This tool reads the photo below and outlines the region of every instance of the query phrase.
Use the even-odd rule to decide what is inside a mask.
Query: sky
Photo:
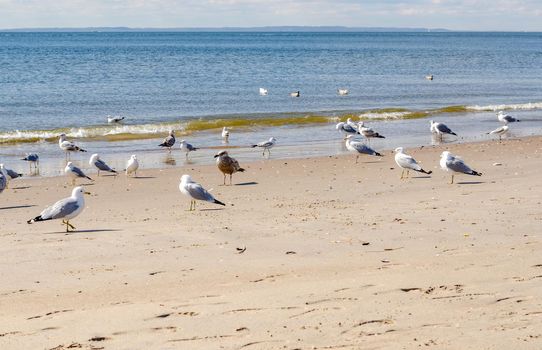
[[[457,30],[508,31],[542,31],[542,0],[382,0],[176,0],[0,0],[0,28],[97,27],[173,28],[186,27],[248,27],[271,26],[319,26],[441,28]]]

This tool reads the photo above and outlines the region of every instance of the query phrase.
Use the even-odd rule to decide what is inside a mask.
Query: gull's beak
[[[213,158],[216,158],[220,155],[217,154],[213,156],[215,157]]]
[[[88,195],[92,195],[91,194],[90,192],[84,192],[84,194]]]

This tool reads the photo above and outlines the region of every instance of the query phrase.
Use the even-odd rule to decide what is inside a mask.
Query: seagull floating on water
[[[35,222],[52,220],[57,219],[62,219],[62,224],[66,226],[66,232],[69,232],[69,228],[75,231],[75,227],[69,223],[69,221],[79,215],[85,207],[84,194],[91,194],[84,191],[84,187],[77,187],[72,190],[72,195],[69,197],[58,201],[45,209],[36,217],[27,221],[28,225]]]
[[[251,145],[252,148],[258,147],[263,148],[263,151],[262,156],[264,156],[266,151],[268,152],[268,156],[270,156],[270,150],[275,144],[277,140],[273,137],[272,136],[269,140],[261,142],[260,143]]]
[[[160,147],[167,147],[171,153],[171,148],[175,143],[176,139],[175,138],[174,131],[172,130],[170,130],[169,135],[164,139],[163,143],[159,144]]]
[[[186,156],[187,160],[189,152],[195,151],[199,149],[200,148],[195,147],[184,140],[181,140],[180,144],[180,148],[182,152],[185,152]]]
[[[123,116],[107,116],[107,120],[108,124],[111,124],[120,123],[126,118]]]
[[[139,167],[139,163],[136,155],[131,155],[130,159],[127,162],[126,170],[125,171],[127,176],[131,176],[132,172],[136,178],[137,176],[137,171]]]
[[[241,168],[238,161],[234,158],[230,157],[227,151],[223,150],[214,156],[216,159],[216,163],[219,170],[223,173],[224,177],[224,185],[226,185],[226,174],[230,175],[230,185],[232,185],[232,177],[233,173],[240,172],[244,172],[246,169]]]
[[[360,154],[364,154],[373,156],[377,156],[382,157],[382,154],[379,153],[374,150],[362,142],[354,140],[352,135],[348,135],[346,141],[346,148],[351,152],[356,154],[356,163],[358,163],[358,161]]]
[[[94,154],[90,157],[89,164],[89,165],[94,167],[96,168],[98,172],[98,177],[100,173],[100,171],[101,171],[113,173],[116,175],[117,173],[118,172],[113,169],[102,160],[101,160],[99,155],[98,154]]]
[[[482,174],[472,169],[464,163],[464,162],[460,157],[452,155],[449,151],[445,151],[441,153],[440,165],[443,170],[452,172],[451,181],[452,185],[454,181],[454,173],[460,173],[464,174],[477,176],[481,176]]]
[[[191,177],[185,174],[181,178],[179,186],[180,192],[192,198],[190,203],[190,207],[189,211],[192,211],[196,209],[196,200],[206,201],[208,202],[224,206],[226,204],[216,199],[206,190],[200,184],[193,181]]]
[[[498,120],[501,122],[505,123],[505,125],[512,122],[520,122],[520,120],[513,117],[513,116],[506,114],[502,111],[499,111],[497,114]]]
[[[300,97],[300,91],[294,91],[296,92],[291,92],[290,95],[292,97]]]
[[[444,124],[443,123],[435,122],[432,119],[430,122],[430,129],[431,133],[435,134],[442,140],[444,134],[454,135],[457,136],[457,134]]]
[[[89,180],[94,181],[94,180],[86,175],[81,169],[74,165],[73,164],[72,162],[68,162],[64,170],[67,176],[68,175],[72,180],[72,185],[75,185],[75,182],[77,178],[85,178]]]
[[[264,88],[259,88],[259,93],[261,96],[265,96],[268,95],[268,90]]]
[[[403,179],[405,170],[406,170],[406,177],[408,177],[410,169],[411,170],[419,172],[430,175],[433,171],[425,171],[416,161],[413,157],[405,153],[403,147],[399,147],[395,149],[395,161],[398,166],[402,168],[401,179]]]
[[[348,95],[349,94],[349,90],[347,89],[338,89],[337,91],[339,95],[344,96]]]
[[[434,77],[432,76],[434,75],[429,75],[425,76],[425,79],[428,80],[432,81]]]

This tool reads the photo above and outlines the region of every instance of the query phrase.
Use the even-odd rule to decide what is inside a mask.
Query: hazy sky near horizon
[[[297,25],[302,26],[398,27],[414,27],[443,28],[459,30],[542,31],[542,0],[536,0],[363,0],[159,0],[0,0],[0,28],[73,27],[115,27],[119,26],[134,27],[240,27]]]

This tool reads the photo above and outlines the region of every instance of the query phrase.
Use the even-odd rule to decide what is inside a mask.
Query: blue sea
[[[276,32],[40,32],[29,33],[0,32],[0,161],[15,169],[28,170],[20,158],[27,152],[39,152],[42,162],[42,175],[58,175],[64,167],[64,155],[57,145],[57,135],[63,132],[90,152],[73,157],[81,165],[86,164],[89,153],[97,153],[120,169],[131,154],[137,154],[145,167],[184,165],[185,160],[178,149],[168,155],[156,146],[171,128],[178,137],[204,149],[193,154],[192,163],[210,163],[217,149],[228,147],[242,160],[256,159],[262,155],[247,146],[273,136],[279,140],[272,157],[304,157],[345,153],[341,135],[334,127],[338,121],[350,117],[363,120],[387,138],[371,143],[377,150],[430,144],[429,119],[443,121],[460,136],[453,143],[488,139],[485,133],[499,126],[495,114],[502,109],[523,120],[512,127],[511,137],[542,134],[542,33],[503,33],[423,32],[397,33],[363,32],[356,33]],[[230,142],[225,145],[220,137],[221,126],[232,126]],[[126,117],[122,125],[107,125],[107,115]],[[339,88],[349,90],[348,96],[338,96]],[[260,96],[259,88],[268,89],[268,96]],[[289,97],[292,91],[300,91],[300,98]]]

